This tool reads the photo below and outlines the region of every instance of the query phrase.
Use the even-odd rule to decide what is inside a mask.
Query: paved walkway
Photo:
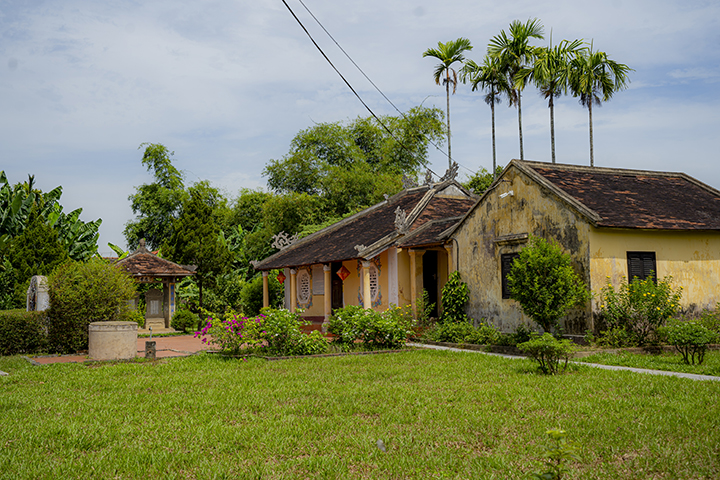
[[[716,376],[692,374],[687,373],[657,370],[643,369],[621,366],[617,366],[580,362],[570,362],[580,365],[585,365],[602,369],[618,371],[622,370],[653,375],[670,376],[685,378],[693,380],[710,381],[720,381],[720,377]],[[521,359],[526,357],[479,351],[477,350],[468,350],[450,347],[432,345],[417,343],[409,343],[406,345],[414,347],[463,352],[469,352],[514,359]]]
[[[163,358],[188,356],[204,350],[213,350],[213,347],[204,343],[198,338],[196,338],[192,335],[181,335],[183,336],[152,337],[156,344],[156,358]],[[77,354],[75,355],[28,356],[30,360],[38,364],[69,363],[78,363],[90,361],[87,354],[83,355]],[[145,357],[145,342],[150,340],[149,337],[139,337],[137,340],[137,357]]]

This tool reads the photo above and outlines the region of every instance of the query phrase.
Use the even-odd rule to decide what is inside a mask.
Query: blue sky
[[[233,197],[240,188],[265,187],[262,169],[268,160],[284,156],[295,133],[316,123],[348,120],[368,113],[321,57],[280,0],[226,1],[24,1],[0,1],[0,167],[14,184],[33,174],[43,191],[62,185],[65,211],[83,207],[83,220],[103,219],[99,251],[109,253],[108,242],[124,245],[123,226],[133,216],[127,198],[136,186],[152,180],[140,163],[142,142],[162,143],[175,152],[175,165],[186,173],[188,183],[206,179]],[[631,87],[594,111],[596,165],[684,172],[720,189],[720,164],[714,140],[720,131],[720,3],[713,1],[516,1],[512,2],[456,1],[303,0],[335,38],[381,89],[403,111],[422,103],[445,108],[444,89],[433,84],[434,59],[421,57],[424,50],[463,35],[476,47],[467,57],[481,61],[489,39],[515,19],[539,18],[554,40],[582,38],[633,69]],[[451,102],[453,156],[461,165],[461,175],[491,166],[490,111],[481,96],[461,84]],[[562,97],[556,103],[556,149],[559,163],[589,164],[587,113],[573,97]],[[377,114],[395,113],[316,25],[298,0],[287,0],[332,60]],[[532,88],[522,97],[526,159],[550,161],[548,106]],[[519,157],[516,111],[502,103],[497,110],[498,163]],[[442,172],[447,164],[442,152],[430,152],[432,170]]]

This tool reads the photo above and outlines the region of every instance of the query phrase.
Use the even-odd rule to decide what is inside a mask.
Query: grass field
[[[688,365],[683,362],[682,357],[679,353],[647,354],[640,354],[624,352],[616,353],[601,352],[590,356],[576,359],[578,361],[603,364],[608,365],[614,365],[648,369],[680,372],[707,375],[720,376],[720,351],[707,351],[703,364],[699,365]]]
[[[571,463],[569,478],[662,479],[719,478],[720,474],[720,382],[703,382],[574,366],[569,374],[550,377],[538,375],[528,360],[511,360],[478,354],[421,350],[390,354],[279,361],[227,360],[209,354],[154,363],[32,366],[18,357],[0,358],[0,369],[12,375],[0,378],[0,479],[110,478],[251,478],[484,479],[528,478],[531,472],[542,472],[542,446],[549,428],[563,428],[577,445],[580,461]],[[378,439],[385,441],[386,453],[375,446]]]

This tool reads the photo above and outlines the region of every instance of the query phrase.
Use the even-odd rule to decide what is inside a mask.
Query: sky
[[[12,184],[26,180],[29,173],[44,192],[61,185],[65,212],[81,208],[84,222],[102,218],[98,251],[109,256],[108,241],[125,247],[122,229],[133,216],[128,199],[137,186],[153,180],[141,163],[143,142],[161,143],[174,152],[173,163],[186,174],[186,184],[206,179],[232,199],[241,188],[265,188],[264,164],[287,154],[292,138],[301,130],[323,122],[345,121],[370,115],[317,50],[281,0],[199,1],[0,0],[0,166]],[[715,140],[720,129],[720,1],[611,0],[606,2],[573,1],[395,0],[302,0],[307,7],[385,95],[403,112],[417,105],[445,107],[445,91],[431,77],[437,60],[421,56],[426,49],[459,37],[469,38],[475,48],[466,57],[481,62],[490,39],[515,20],[539,19],[545,27],[546,39],[534,42],[535,46],[580,38],[632,69],[630,86],[593,111],[595,164],[599,166],[684,172],[720,190],[720,165]],[[490,111],[481,94],[460,83],[451,101],[452,152],[463,176],[492,165]],[[556,99],[556,153],[558,163],[589,165],[588,114],[574,97]],[[285,0],[306,28],[367,104],[378,115],[397,114],[328,37],[298,0]],[[527,88],[522,103],[525,159],[550,162],[549,108],[534,88]],[[517,112],[504,101],[496,110],[498,164],[502,165],[519,156]],[[429,167],[442,175],[447,167],[447,156],[431,146]]]

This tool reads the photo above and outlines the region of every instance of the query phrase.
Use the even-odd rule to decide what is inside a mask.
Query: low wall
[[[93,360],[127,360],[135,358],[137,353],[137,322],[110,321],[108,322],[94,322],[89,324],[89,358]]]

